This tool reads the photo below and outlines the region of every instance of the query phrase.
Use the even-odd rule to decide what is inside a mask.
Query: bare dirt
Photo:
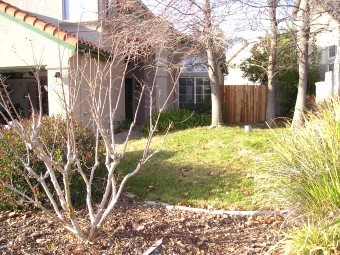
[[[124,201],[119,203],[103,228],[91,243],[83,241],[59,226],[41,212],[32,211],[18,212],[0,212],[0,254],[92,254],[143,254],[158,241],[156,248],[150,255],[167,254],[252,254],[280,254],[273,252],[267,252],[280,240],[280,228],[284,218],[280,216],[239,216],[217,215],[184,211],[175,209],[169,210],[162,207],[151,207],[140,202]]]

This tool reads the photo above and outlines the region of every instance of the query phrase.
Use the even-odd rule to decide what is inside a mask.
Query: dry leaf
[[[73,248],[72,254],[76,255],[79,254],[83,253],[85,250],[85,248],[81,246],[77,246],[74,250]]]

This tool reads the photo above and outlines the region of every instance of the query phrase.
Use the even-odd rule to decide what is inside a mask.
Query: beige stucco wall
[[[54,79],[55,72],[61,72],[61,69],[67,70],[69,63],[69,58],[73,55],[74,51],[67,48],[50,39],[47,38],[40,34],[10,20],[1,16],[0,17],[0,22],[1,26],[0,33],[0,69],[13,69],[21,67],[35,67],[39,65],[46,68],[48,79],[49,103],[49,114],[62,114],[62,107],[57,102],[59,97],[56,92],[59,90],[59,80]],[[64,84],[68,86],[67,79]],[[68,75],[67,74],[64,70],[64,75]]]
[[[49,66],[67,66],[69,57],[74,53],[70,50],[43,36],[8,19],[0,16],[0,25],[1,23],[0,36],[1,39],[0,44],[0,67],[19,66],[32,66],[38,63]]]
[[[124,82],[122,85],[122,72],[124,63],[117,61],[110,64],[110,62],[104,58],[98,59],[87,54],[80,53],[71,59],[71,67],[69,75],[70,89],[70,99],[74,106],[74,117],[78,120],[82,122],[84,126],[93,126],[93,119],[90,105],[94,98],[96,101],[96,108],[101,114],[105,128],[109,129],[109,116],[114,112],[110,111],[110,103],[113,110],[116,108],[114,118],[115,123],[124,119],[125,119],[125,103],[124,99],[125,91]],[[110,99],[109,92],[111,87],[111,97]]]

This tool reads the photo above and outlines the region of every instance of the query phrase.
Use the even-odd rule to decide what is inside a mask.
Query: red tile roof
[[[46,22],[12,5],[0,0],[0,11],[19,21],[29,25],[49,35],[74,47],[81,46],[89,47],[90,48],[101,51],[97,46],[74,35],[66,31],[65,31],[54,25]],[[103,54],[108,53],[103,51],[102,51]]]

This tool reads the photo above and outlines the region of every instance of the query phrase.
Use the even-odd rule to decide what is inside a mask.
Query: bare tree
[[[111,6],[116,13],[113,19],[109,18],[104,21],[101,45],[93,51],[76,51],[70,60],[70,69],[66,72],[60,65],[61,81],[58,102],[62,105],[63,112],[62,116],[66,124],[66,134],[64,139],[65,153],[65,160],[58,160],[40,138],[41,131],[44,124],[42,112],[42,94],[39,76],[40,62],[35,60],[36,65],[33,71],[37,82],[38,96],[38,110],[33,107],[32,98],[29,98],[32,113],[29,127],[25,125],[23,119],[12,103],[10,94],[6,86],[6,77],[0,79],[2,90],[0,97],[0,105],[4,111],[0,113],[7,122],[10,129],[17,135],[27,148],[27,153],[23,154],[10,146],[10,139],[4,135],[5,130],[0,129],[0,139],[10,148],[12,153],[22,164],[14,170],[25,180],[30,192],[24,192],[12,183],[0,178],[0,183],[20,197],[20,199],[42,210],[73,233],[83,238],[92,239],[112,211],[123,191],[124,186],[129,179],[138,173],[149,159],[159,152],[162,147],[163,143],[154,149],[150,149],[159,118],[159,114],[165,109],[177,82],[178,75],[168,75],[172,80],[169,94],[164,102],[155,109],[156,86],[158,86],[157,77],[153,74],[160,70],[172,74],[176,67],[172,58],[177,54],[174,45],[178,43],[169,31],[171,27],[164,21],[155,17],[140,6],[136,9],[134,2],[127,1],[116,6]],[[141,86],[140,95],[133,119],[124,145],[119,148],[116,144],[114,130],[117,111],[121,102],[124,85],[124,78],[128,74],[134,75],[133,70],[137,68],[147,73],[144,77],[135,77]],[[150,120],[150,129],[141,158],[136,163],[136,167],[120,179],[117,175],[117,167],[125,156],[129,139],[137,118],[143,97],[147,99]],[[76,126],[77,114],[83,107],[87,108],[89,116],[83,123],[92,129],[95,137],[95,145],[92,152],[93,158],[93,165],[85,167],[81,162],[80,153],[82,149],[77,142],[76,135]],[[82,225],[83,220],[79,218],[72,199],[71,175],[75,173],[79,174],[85,184],[86,190],[85,198],[88,215],[88,225]],[[107,172],[104,192],[98,204],[94,203],[92,198],[94,178],[99,169],[101,163]],[[32,154],[44,164],[44,169],[35,169],[31,162]],[[39,186],[45,194],[48,204],[42,203],[34,185]],[[159,36],[160,31],[164,31],[168,36]],[[156,119],[150,119],[158,112]],[[165,58],[163,52],[168,52]]]
[[[157,1],[157,10],[160,15],[173,24],[176,29],[183,33],[183,38],[196,47],[191,53],[193,55],[204,54],[206,58],[206,64],[209,75],[211,90],[211,98],[212,114],[211,127],[217,127],[223,124],[221,106],[220,91],[219,87],[223,81],[223,72],[225,68],[225,61],[224,57],[226,37],[221,34],[221,30],[218,26],[229,19],[240,7],[235,4],[239,1],[233,0],[225,0],[213,1],[207,0],[201,1],[189,0],[185,1],[171,0],[166,1]]]
[[[271,123],[275,119],[276,115],[276,96],[275,75],[276,71],[277,53],[277,46],[278,28],[278,24],[276,15],[277,11],[278,4],[278,0],[268,0],[269,12],[271,31],[270,48],[268,68],[267,72],[268,76],[268,95],[267,106],[266,119],[267,123]]]
[[[217,127],[222,125],[223,123],[220,94],[219,81],[218,64],[216,60],[214,45],[214,39],[212,35],[214,34],[214,29],[212,23],[212,17],[210,0],[203,0],[203,6],[202,10],[204,14],[204,39],[206,43],[206,52],[208,63],[208,69],[211,88],[211,94],[212,114],[211,127]]]

